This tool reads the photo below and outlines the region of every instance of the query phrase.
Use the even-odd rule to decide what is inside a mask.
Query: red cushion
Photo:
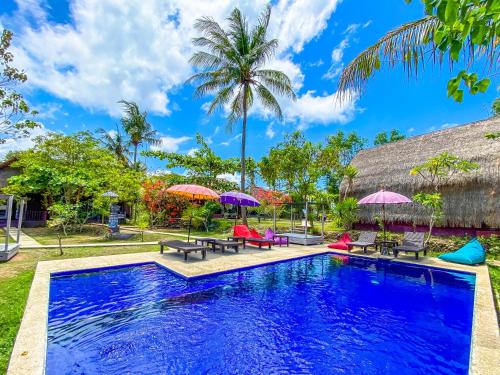
[[[329,244],[327,247],[333,249],[345,250],[349,250],[349,246],[345,243],[340,241],[337,241],[337,242]]]
[[[345,243],[350,242],[352,242],[352,240],[349,234],[350,233],[344,232],[346,233],[343,233],[339,240],[335,242],[328,245],[327,246],[327,247],[332,249],[349,250],[349,246]]]

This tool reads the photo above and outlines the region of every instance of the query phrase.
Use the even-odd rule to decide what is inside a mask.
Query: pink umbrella
[[[386,191],[383,188],[382,190],[367,196],[361,199],[357,204],[381,204],[382,206],[383,217],[384,241],[386,240],[385,221],[385,204],[402,204],[413,203],[408,197],[394,192]]]
[[[176,185],[169,187],[166,191],[169,193],[185,197],[189,199],[198,200],[214,200],[219,199],[219,195],[217,193],[210,189],[200,185],[188,184],[182,184],[180,185]],[[192,215],[190,217],[188,229],[188,237],[187,241],[189,242],[191,233]]]

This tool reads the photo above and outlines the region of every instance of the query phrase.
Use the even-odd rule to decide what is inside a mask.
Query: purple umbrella
[[[382,189],[382,190],[367,196],[361,199],[357,204],[381,204],[382,206],[383,217],[384,241],[386,240],[385,221],[385,204],[400,204],[413,203],[408,197],[394,192],[386,191]]]
[[[243,206],[255,207],[261,204],[253,197],[247,194],[241,192],[235,191],[230,191],[220,195],[220,202],[226,204],[230,204],[234,205]],[[236,218],[235,221],[236,224]]]

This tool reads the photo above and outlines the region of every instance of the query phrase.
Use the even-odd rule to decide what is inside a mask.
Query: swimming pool
[[[379,260],[351,257],[343,264],[328,254],[190,280],[186,280],[155,264],[146,264],[81,273],[65,273],[52,276],[50,286],[48,338],[46,374],[69,374],[177,373],[186,374],[307,373],[378,374],[382,373],[417,374],[466,374],[469,367],[475,276],[471,274],[446,271]]]

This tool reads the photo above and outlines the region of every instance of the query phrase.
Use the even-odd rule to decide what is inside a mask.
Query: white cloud
[[[232,137],[227,140],[220,143],[218,144],[224,146],[229,146],[234,142],[240,139],[241,139],[242,135],[241,133],[238,134]]]
[[[415,132],[415,128],[414,127],[410,127],[407,131],[408,133],[412,133]]]
[[[241,175],[238,173],[232,174],[228,173],[224,173],[217,176],[217,178],[224,179],[231,182],[238,184],[240,183]]]
[[[3,16],[2,22],[16,29],[14,52],[17,64],[26,70],[30,78],[29,84],[92,110],[103,110],[118,117],[120,110],[117,101],[121,99],[135,100],[144,108],[158,114],[168,115],[176,106],[170,102],[169,93],[184,83],[192,72],[188,60],[194,50],[190,40],[197,34],[193,26],[195,20],[202,16],[212,17],[222,23],[235,6],[239,7],[250,20],[254,20],[267,4],[267,0],[247,1],[214,0],[209,2],[147,0],[149,1],[76,0],[71,2],[70,11],[71,25],[48,22],[47,5],[44,0],[18,0],[19,10],[12,16]],[[287,51],[299,52],[307,42],[318,36],[324,29],[339,0],[280,0],[273,8],[270,30],[270,36],[279,38],[281,52]],[[297,69],[289,59],[285,58],[282,63],[292,69]]]
[[[196,151],[198,151],[198,148],[192,148],[188,150],[187,155],[192,156],[194,156]]]
[[[38,127],[33,129],[28,137],[12,139],[6,139],[4,143],[0,144],[0,160],[4,159],[7,153],[11,151],[21,151],[26,150],[35,146],[34,138],[38,136],[46,135],[52,132],[46,128],[42,124]]]
[[[356,113],[356,103],[358,96],[355,94],[347,95],[345,100],[340,101],[337,93],[326,95],[320,95],[316,96],[314,91],[307,91],[305,94],[298,98],[295,102],[291,102],[289,106],[284,108],[285,121],[298,123],[299,128],[303,129],[308,127],[313,123],[317,123],[325,125],[332,123],[338,123],[342,124],[350,121]]]
[[[272,123],[269,123],[266,129],[266,136],[270,139],[274,138],[275,134],[275,131],[273,129]]]
[[[331,15],[335,10],[341,0],[297,0],[293,1],[289,0],[280,0],[273,8],[273,18],[270,26],[271,32],[280,41],[280,50],[283,51],[289,49],[296,53],[300,52],[307,43],[320,35],[323,30],[327,27],[327,22]]]
[[[164,136],[160,137],[161,144],[159,145],[151,145],[150,148],[151,150],[156,151],[172,152],[176,152],[178,151],[181,144],[186,142],[190,140],[192,138],[190,137],[184,136],[176,138],[174,137],[167,136]]]
[[[371,20],[361,24],[350,24],[343,33],[344,37],[339,43],[332,51],[331,56],[331,65],[327,72],[324,74],[323,78],[329,79],[333,79],[340,75],[344,67],[343,56],[344,58],[344,52],[350,45],[355,35],[360,28],[365,28],[371,25]]]

